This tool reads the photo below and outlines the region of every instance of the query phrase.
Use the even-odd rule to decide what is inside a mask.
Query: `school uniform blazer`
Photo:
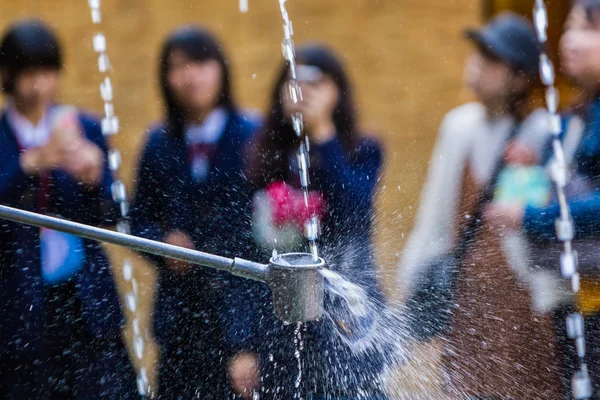
[[[193,179],[188,146],[184,137],[172,134],[164,124],[151,129],[138,170],[137,186],[132,211],[132,231],[136,235],[162,242],[169,232],[176,230],[188,233],[198,250],[229,257],[254,257],[251,244],[250,187],[243,173],[243,149],[247,140],[256,129],[256,122],[237,113],[230,113],[223,132],[216,145],[205,180],[199,183]],[[154,315],[155,337],[165,349],[174,349],[194,343],[205,350],[204,354],[208,357],[212,354],[217,360],[222,358],[221,351],[229,352],[232,347],[243,347],[242,343],[247,334],[242,321],[248,301],[241,298],[249,281],[196,265],[183,275],[167,268],[163,257],[149,256],[159,273],[158,291]]]
[[[43,343],[45,297],[48,287],[43,281],[41,272],[39,228],[24,225],[0,219],[0,353],[2,357],[17,355],[35,355]],[[63,171],[55,170],[50,173],[50,195],[49,212],[53,215],[66,219],[95,226],[115,223],[117,210],[110,196],[111,175],[106,162],[107,148],[98,120],[80,113],[79,120],[85,137],[101,148],[105,156],[105,168],[101,184],[93,188],[83,185]],[[84,240],[85,252],[85,265],[74,277],[77,294],[81,300],[84,321],[89,331],[99,339],[120,340],[120,330],[123,324],[123,317],[118,296],[107,258],[99,244],[89,240]],[[40,178],[26,175],[19,165],[20,150],[16,137],[5,113],[0,116],[0,204],[38,213],[38,203],[40,183]]]

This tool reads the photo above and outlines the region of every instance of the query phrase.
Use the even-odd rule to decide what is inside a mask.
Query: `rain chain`
[[[540,73],[541,79],[546,88],[546,100],[547,108],[550,114],[551,130],[553,137],[552,147],[553,145],[554,158],[550,166],[550,175],[556,186],[560,210],[560,216],[556,221],[556,232],[558,239],[564,243],[564,250],[560,257],[561,272],[566,279],[570,279],[573,293],[578,293],[580,289],[580,276],[578,272],[578,261],[577,252],[573,250],[572,245],[574,234],[574,227],[566,197],[565,190],[568,179],[568,169],[564,151],[560,138],[561,128],[561,118],[558,113],[559,98],[555,83],[554,67],[547,54],[543,51],[540,57]],[[574,339],[579,361],[579,369],[574,375],[571,382],[573,397],[578,400],[591,398],[592,393],[591,382],[585,360],[586,353],[584,331],[584,318],[580,312],[574,312],[567,317],[566,326],[569,338]],[[542,46],[546,45],[547,39],[548,17],[547,10],[544,0],[536,0],[533,12],[534,23],[538,40]]]
[[[287,87],[289,98],[296,104],[302,100],[302,91],[297,79],[296,71],[295,48],[293,40],[293,28],[287,12],[285,4],[287,0],[279,0],[280,8],[284,24],[283,23],[284,38],[282,44],[282,48],[284,59],[289,63],[290,77]],[[310,159],[309,157],[310,145],[308,136],[305,134],[303,124],[303,117],[301,112],[297,112],[292,115],[292,123],[294,131],[301,140],[299,148],[297,152],[297,160],[300,178],[300,182],[303,192],[305,205],[308,207],[308,192]],[[304,233],[309,245],[309,251],[316,260],[318,257],[318,252],[317,241],[319,233],[319,221],[317,216],[313,214],[305,223],[304,229]]]
[[[119,131],[119,120],[115,114],[113,100],[113,89],[110,77],[111,68],[109,58],[106,52],[106,39],[103,33],[96,33],[93,38],[93,47],[98,56],[98,70],[105,77],[100,85],[100,94],[104,103],[104,110],[105,114],[100,125],[104,136],[115,136]],[[140,319],[137,313],[138,293],[138,284],[133,275],[132,261],[126,258],[123,262],[122,268],[124,280],[131,286],[125,296],[126,306],[133,315],[132,325],[133,337],[132,347],[136,358],[140,361],[144,356],[145,342],[140,326]],[[112,199],[119,205],[121,217],[117,224],[117,231],[126,234],[130,234],[130,222],[128,218],[129,206],[125,185],[121,179],[119,170],[121,163],[121,156],[118,150],[111,148],[108,154],[108,164],[114,178],[111,188]],[[138,392],[142,395],[147,395],[149,390],[148,372],[145,367],[141,367],[137,379]],[[100,8],[100,0],[88,0],[91,11],[92,22],[97,25],[101,23],[102,19]]]

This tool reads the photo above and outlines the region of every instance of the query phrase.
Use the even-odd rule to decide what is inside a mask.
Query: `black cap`
[[[510,65],[517,70],[529,75],[536,75],[538,71],[541,48],[532,24],[525,18],[517,14],[510,12],[503,12],[491,20],[488,25],[480,29],[470,29],[466,31],[467,37],[477,44],[481,50]]]

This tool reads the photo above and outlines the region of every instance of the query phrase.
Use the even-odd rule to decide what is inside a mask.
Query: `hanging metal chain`
[[[103,135],[109,137],[119,133],[119,120],[115,113],[113,99],[113,88],[110,76],[111,72],[111,66],[106,49],[106,38],[102,32],[97,32],[93,38],[93,47],[98,56],[98,69],[104,78],[100,85],[100,94],[103,101],[105,114],[101,124]],[[125,296],[126,307],[133,314],[132,325],[133,336],[132,345],[135,356],[139,361],[143,359],[146,343],[140,327],[140,320],[138,312],[138,284],[133,273],[133,266],[130,259],[124,258],[122,267],[123,277],[130,287]],[[109,145],[108,164],[114,179],[111,188],[112,199],[119,205],[121,216],[117,224],[117,230],[121,233],[130,234],[130,223],[128,215],[130,206],[127,196],[126,189],[120,174],[121,154],[117,149]],[[138,392],[143,396],[148,394],[150,390],[147,369],[141,366],[137,379]],[[96,26],[102,22],[102,16],[100,8],[100,0],[88,0],[92,21]]]
[[[287,93],[292,101],[296,104],[302,101],[302,93],[300,85],[297,79],[296,68],[295,47],[293,39],[293,27],[288,15],[285,4],[287,0],[278,0],[283,21],[284,38],[282,44],[283,57],[289,64],[290,77],[287,86]],[[309,155],[310,147],[309,137],[304,133],[303,116],[301,112],[297,112],[292,115],[292,125],[295,133],[301,140],[299,148],[297,152],[297,160],[301,185],[304,197],[305,204],[308,208],[308,187],[310,182],[309,175],[310,159]],[[309,250],[315,259],[318,258],[318,252],[317,241],[319,234],[319,220],[317,216],[313,214],[305,224],[304,229],[304,233],[309,245]]]
[[[556,221],[556,232],[558,239],[564,243],[564,250],[560,258],[561,271],[563,276],[571,281],[572,292],[576,295],[580,289],[580,276],[578,270],[578,259],[577,252],[572,249],[572,242],[574,235],[574,227],[566,197],[565,190],[568,180],[568,167],[560,136],[562,129],[562,122],[558,110],[559,97],[555,84],[555,77],[554,66],[544,50],[540,57],[540,73],[541,79],[546,88],[546,102],[550,117],[551,131],[553,135],[552,145],[554,153],[554,158],[550,166],[550,175],[556,186],[560,208],[560,216]],[[591,398],[592,392],[591,382],[585,360],[586,351],[585,347],[584,322],[583,315],[579,312],[574,312],[567,317],[566,326],[568,336],[574,340],[579,361],[579,369],[572,378],[571,386],[573,397],[578,400]],[[538,40],[545,49],[547,42],[548,14],[544,0],[536,0],[533,11],[534,23]]]

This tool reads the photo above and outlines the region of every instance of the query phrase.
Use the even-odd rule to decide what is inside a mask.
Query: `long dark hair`
[[[600,97],[600,91],[593,93],[589,93],[584,89],[576,94],[567,111],[574,113],[583,117],[587,111],[589,104]],[[594,23],[598,21],[600,16],[600,0],[573,0],[572,5],[574,7],[582,7],[586,15],[587,20],[591,23]]]
[[[572,5],[576,6],[583,7],[587,15],[587,18],[591,21],[593,21],[596,13],[600,10],[600,0],[575,0]]]
[[[53,31],[47,26],[39,20],[32,19],[18,22],[14,24],[7,30],[2,39],[0,45],[0,66],[3,70],[2,83],[2,89],[9,94],[14,94],[14,85],[15,81],[22,72],[28,68],[45,67],[59,70],[62,64],[61,59],[61,49],[57,38]]]
[[[292,124],[284,115],[283,105],[281,99],[281,89],[288,79],[289,64],[285,63],[281,69],[272,91],[271,100],[271,106],[263,129],[257,134],[252,143],[248,148],[248,175],[251,181],[258,185],[265,185],[274,180],[286,178],[289,165],[288,156],[299,144],[299,139],[294,132]],[[339,91],[339,99],[333,113],[333,120],[337,135],[346,151],[350,152],[356,145],[359,135],[357,124],[357,114],[355,108],[352,88],[343,64],[336,54],[323,44],[310,44],[298,48],[296,55],[297,63],[316,67],[333,79]]]
[[[215,60],[220,64],[222,71],[221,91],[216,105],[225,107],[231,111],[235,111],[236,107],[232,97],[231,89],[229,64],[220,45],[210,32],[200,27],[188,25],[180,28],[172,33],[166,40],[162,48],[159,64],[159,80],[166,111],[166,120],[168,132],[176,136],[182,136],[185,128],[187,112],[179,103],[169,86],[167,77],[170,66],[170,55],[177,50],[182,51],[187,57],[198,62],[209,60]]]

